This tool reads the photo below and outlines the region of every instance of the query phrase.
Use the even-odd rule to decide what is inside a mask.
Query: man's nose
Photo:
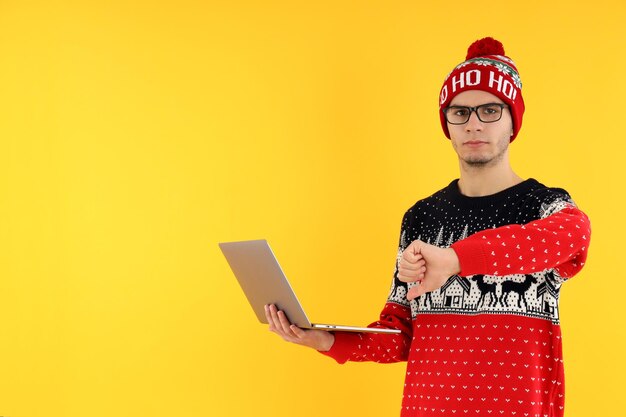
[[[476,111],[472,111],[470,114],[469,120],[467,122],[465,126],[467,131],[480,130],[482,130],[483,125],[479,118],[478,117]]]

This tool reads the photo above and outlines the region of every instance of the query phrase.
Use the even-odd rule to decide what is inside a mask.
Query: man
[[[522,180],[512,169],[509,160],[509,143],[515,139],[521,127],[524,108],[520,79],[515,65],[505,54],[502,44],[490,37],[472,43],[465,61],[457,66],[445,80],[440,96],[440,116],[443,129],[458,157],[461,176],[445,188],[418,202],[405,214],[402,224],[397,266],[391,290],[379,320],[369,326],[401,329],[401,334],[387,335],[304,330],[290,324],[285,315],[272,306],[266,308],[270,329],[289,341],[314,348],[341,363],[348,361],[408,362],[401,416],[503,415],[508,416],[563,416],[564,378],[558,308],[559,291],[562,283],[579,272],[585,263],[590,236],[590,221],[574,204],[565,190],[546,187],[533,179]]]

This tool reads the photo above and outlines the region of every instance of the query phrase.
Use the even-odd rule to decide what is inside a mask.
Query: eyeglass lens
[[[504,105],[497,103],[490,103],[488,104],[484,104],[476,107],[456,106],[451,106],[445,109],[446,120],[452,124],[465,124],[469,119],[472,112],[475,112],[479,120],[482,122],[488,123],[495,122],[501,119]]]

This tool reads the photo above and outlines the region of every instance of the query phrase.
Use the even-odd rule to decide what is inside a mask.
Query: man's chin
[[[466,164],[473,167],[480,167],[485,166],[491,161],[489,160],[465,160]]]
[[[471,158],[464,158],[463,161],[466,165],[473,167],[480,167],[488,165],[492,160],[492,158],[484,157],[475,157]]]

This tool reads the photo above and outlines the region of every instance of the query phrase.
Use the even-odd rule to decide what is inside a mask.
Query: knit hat
[[[482,90],[495,95],[508,105],[513,120],[513,134],[509,141],[514,140],[521,127],[525,107],[521,91],[522,84],[516,67],[513,61],[506,56],[502,43],[490,37],[487,37],[476,41],[470,45],[465,61],[455,67],[445,80],[440,93],[440,118],[445,137],[451,138],[443,110],[447,107],[455,96],[464,91],[473,90]]]

